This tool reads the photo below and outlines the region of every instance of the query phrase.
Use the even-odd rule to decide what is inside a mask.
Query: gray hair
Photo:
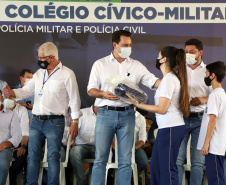
[[[47,42],[43,44],[38,48],[38,51],[43,50],[44,50],[45,57],[46,56],[54,56],[56,59],[57,60],[59,59],[58,54],[58,50],[55,44],[51,42]]]

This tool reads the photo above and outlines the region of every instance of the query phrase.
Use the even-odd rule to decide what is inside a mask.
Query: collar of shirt
[[[113,54],[113,52],[111,52],[110,57],[110,61],[117,61],[118,62],[115,58]],[[128,57],[122,62],[130,62],[132,60],[130,59],[132,58]]]
[[[203,61],[202,61],[199,66],[198,65],[196,69],[202,67],[203,68],[207,67],[206,66]],[[190,68],[188,69],[192,69],[188,66],[190,65],[186,63],[186,65]],[[195,69],[194,68],[194,70],[195,70]]]
[[[47,76],[49,76],[53,73],[59,68],[59,70],[61,70],[63,66],[61,62],[59,60],[59,63],[54,69],[50,75]],[[44,69],[44,73],[45,72],[45,70],[48,75],[47,70],[47,69]]]

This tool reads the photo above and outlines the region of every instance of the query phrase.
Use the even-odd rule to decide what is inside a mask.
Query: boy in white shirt
[[[224,164],[224,157],[226,149],[226,93],[222,87],[221,83],[226,73],[226,67],[223,62],[217,61],[206,66],[206,78],[204,79],[207,86],[212,85],[213,90],[209,96],[206,109],[203,116],[199,138],[197,147],[205,157],[206,169],[208,184],[213,185],[221,185],[225,184],[223,162]]]

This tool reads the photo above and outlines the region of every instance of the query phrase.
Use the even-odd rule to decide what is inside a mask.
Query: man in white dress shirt
[[[52,42],[48,42],[41,45],[38,50],[38,65],[42,68],[37,71],[27,85],[22,88],[11,90],[7,84],[3,91],[6,96],[12,96],[20,99],[24,99],[33,95],[34,95],[33,118],[31,124],[29,133],[28,154],[27,177],[27,185],[33,184],[37,184],[42,150],[46,137],[47,141],[47,146],[48,152],[47,156],[48,166],[48,185],[59,185],[60,160],[60,156],[59,152],[61,148],[61,141],[63,136],[65,123],[64,117],[67,112],[68,104],[71,108],[72,124],[71,123],[69,134],[71,134],[72,141],[75,137],[78,124],[78,119],[81,115],[80,106],[81,103],[76,78],[74,72],[65,66],[63,66],[58,57],[58,49]]]
[[[110,55],[96,61],[93,66],[91,72],[87,89],[89,95],[96,98],[95,106],[98,106],[98,110],[95,133],[95,145],[96,149],[95,158],[93,169],[92,181],[92,185],[105,185],[105,179],[106,165],[108,158],[110,147],[115,133],[117,134],[119,163],[118,169],[117,184],[120,185],[129,185],[130,183],[132,171],[131,166],[132,147],[134,139],[135,114],[133,105],[123,102],[119,97],[112,94],[112,88],[106,81],[110,76],[114,77],[118,75],[124,76],[123,78],[131,81],[137,85],[140,83],[150,88],[157,87],[160,81],[152,74],[147,70],[145,66],[138,61],[130,58],[132,41],[130,32],[123,30],[113,32],[112,39],[113,52]]]
[[[27,154],[28,154],[27,150],[29,135],[29,121],[28,110],[23,106],[18,103],[17,104],[15,99],[15,105],[9,110],[16,112],[19,119],[20,127],[21,128],[22,140],[18,148],[15,149],[13,153],[14,160],[13,161],[9,171],[10,179],[10,184],[12,185],[16,185],[17,183],[17,176],[23,169],[24,168],[26,169]]]
[[[185,47],[187,67],[188,84],[190,101],[190,114],[188,118],[184,118],[186,127],[186,134],[181,144],[179,151],[177,162],[179,180],[179,184],[182,184],[182,180],[183,172],[184,171],[183,166],[185,161],[187,148],[187,144],[191,134],[191,148],[192,146],[191,162],[190,185],[202,185],[203,169],[205,159],[200,150],[197,150],[197,146],[200,129],[203,115],[208,99],[209,93],[211,92],[212,88],[207,87],[205,83],[204,84],[204,79],[206,75],[206,65],[202,62],[203,49],[203,45],[201,41],[197,39],[191,39],[185,42]]]
[[[79,127],[78,134],[76,137],[75,142],[70,152],[70,158],[73,169],[74,172],[77,179],[77,184],[82,185],[86,185],[88,184],[87,179],[84,172],[83,163],[83,159],[95,159],[95,145],[94,147],[95,132],[96,118],[98,107],[94,106],[82,109],[81,110],[83,114],[79,119]]]
[[[18,146],[22,138],[21,133],[19,122],[19,120],[16,113],[10,110],[3,110],[4,106],[3,105],[3,98],[1,90],[0,91],[0,140],[0,185],[5,185],[10,165],[10,163],[12,159],[12,152],[13,152],[12,148]]]

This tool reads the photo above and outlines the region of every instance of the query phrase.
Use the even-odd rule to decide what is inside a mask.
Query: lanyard
[[[57,68],[54,72],[51,73],[49,77],[48,77],[46,81],[45,80],[46,71],[45,70],[43,81],[43,88],[45,84],[49,79],[56,71],[60,69],[61,68]]]

